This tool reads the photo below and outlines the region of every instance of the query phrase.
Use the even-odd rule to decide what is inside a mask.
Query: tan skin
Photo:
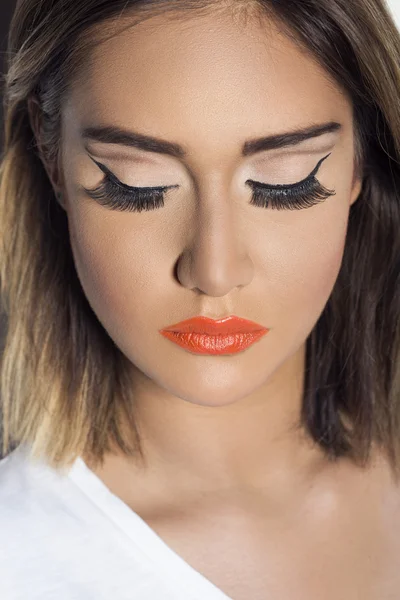
[[[245,26],[222,12],[177,22],[158,15],[98,46],[83,79],[75,82],[63,111],[62,153],[57,170],[46,166],[56,191],[63,191],[75,263],[85,293],[104,328],[133,365],[136,412],[146,458],[145,466],[116,452],[107,456],[103,468],[93,469],[114,494],[135,510],[174,551],[234,600],[357,600],[387,600],[398,597],[399,526],[399,491],[391,479],[388,466],[378,452],[368,468],[362,469],[345,460],[330,465],[318,447],[292,428],[300,413],[305,362],[305,343],[331,293],[341,265],[349,213],[361,190],[361,179],[354,176],[354,138],[351,102],[316,61],[282,34],[272,22],[249,20]],[[269,334],[240,354],[224,356],[198,355],[178,347],[158,334],[161,328],[201,313],[216,319],[235,314],[271,328]],[[168,193],[163,207],[147,212],[122,212],[101,206],[81,189],[97,187],[104,175],[88,155],[85,142],[93,158],[107,166],[122,182],[134,186],[179,185]],[[337,194],[307,209],[280,211],[251,205],[247,178],[271,184],[293,184],[308,176],[321,158],[331,153],[318,172],[317,180]],[[188,155],[184,158],[81,139],[80,127],[114,125],[184,145]],[[341,123],[341,129],[293,146],[242,157],[241,148],[245,140],[333,121]]]

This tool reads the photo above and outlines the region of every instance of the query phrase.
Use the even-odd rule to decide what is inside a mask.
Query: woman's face
[[[61,167],[72,248],[78,275],[89,303],[109,335],[134,366],[133,371],[147,389],[208,406],[227,404],[266,388],[268,381],[304,349],[306,340],[324,308],[335,284],[342,260],[350,207],[360,193],[360,181],[353,182],[354,148],[352,110],[349,100],[314,59],[285,37],[271,22],[247,21],[246,26],[220,14],[189,18],[182,22],[158,15],[98,46],[82,77],[74,83],[63,111]],[[222,356],[200,354],[183,349],[161,335],[158,330],[199,314],[216,319],[235,314],[270,329],[269,333],[243,352]],[[173,186],[164,196],[164,205],[151,210],[129,211],[107,206],[84,191],[98,188],[105,176],[96,161],[129,186]],[[253,190],[245,183],[249,179],[266,184],[291,185],[306,179],[320,161],[316,179],[335,194],[304,208],[290,209],[291,196],[281,194],[281,209],[251,204]],[[105,143],[82,135],[86,128],[113,127],[179,144],[186,154],[172,156],[155,148],[146,150],[127,144]],[[271,145],[254,153],[242,153],[246,141],[336,122],[338,129],[289,145]]]

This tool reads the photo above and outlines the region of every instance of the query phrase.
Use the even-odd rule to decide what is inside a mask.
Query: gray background
[[[1,67],[2,76],[4,72],[4,62],[6,50],[6,44],[7,32],[10,19],[16,3],[15,0],[1,0],[0,15],[0,41],[1,63],[0,67]],[[1,139],[0,143],[3,144],[2,112],[2,110],[0,115],[1,123]]]
[[[1,92],[3,88],[3,78],[5,65],[4,61],[6,56],[6,49],[7,31],[10,19],[16,3],[15,0],[1,0],[0,15],[0,65],[2,77],[1,82]],[[2,349],[5,325],[5,319],[1,312],[1,305],[0,308],[0,347]],[[3,134],[2,104],[2,103],[1,101],[0,120],[1,129],[0,142],[0,147],[2,148],[4,139]]]
[[[2,100],[3,80],[5,67],[7,32],[12,13],[14,9],[16,2],[15,0],[0,0],[1,4],[0,9],[0,62],[1,76],[2,74],[0,93]],[[2,350],[4,341],[5,323],[5,318],[1,311],[1,304],[0,306],[0,353]],[[4,138],[3,134],[2,103],[1,101],[0,118],[0,128],[1,132],[0,137],[0,148],[2,148]],[[1,447],[1,427],[0,430],[0,458],[2,458]]]

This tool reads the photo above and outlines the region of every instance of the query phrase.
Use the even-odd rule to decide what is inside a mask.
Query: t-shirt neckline
[[[124,533],[129,537],[132,542],[154,565],[160,571],[177,587],[181,589],[190,596],[204,600],[233,600],[219,588],[188,563],[178,554],[135,512],[121,499],[110,490],[106,485],[88,466],[82,458],[78,457],[69,471],[68,476],[103,513]]]

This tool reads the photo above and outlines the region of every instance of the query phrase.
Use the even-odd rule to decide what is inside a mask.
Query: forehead
[[[333,120],[345,121],[351,117],[350,103],[339,87],[313,56],[286,36],[277,24],[266,17],[263,21],[251,20],[239,24],[227,15],[213,14],[190,17],[189,11],[185,19],[174,20],[170,15],[153,17],[123,31],[95,48],[80,77],[72,86],[66,110],[79,126],[107,124],[129,128],[180,142],[190,148],[207,143],[209,148],[238,143],[239,139],[298,128]]]

